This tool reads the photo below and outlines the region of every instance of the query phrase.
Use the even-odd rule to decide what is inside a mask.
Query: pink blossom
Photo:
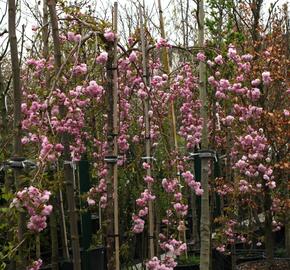
[[[149,169],[150,168],[150,164],[146,162],[143,162],[142,165],[143,169]]]
[[[219,55],[215,57],[214,60],[216,64],[221,65],[223,64],[223,59],[222,55]]]
[[[137,60],[137,56],[135,52],[134,51],[130,53],[129,57],[129,61],[133,63],[134,62]]]
[[[230,115],[226,116],[226,117],[222,119],[223,124],[226,126],[230,126],[233,122],[235,118],[231,115]]]
[[[33,262],[32,265],[27,268],[27,270],[38,270],[41,268],[43,261],[41,259],[37,259],[39,260]]]
[[[110,30],[106,30],[104,34],[105,39],[110,42],[114,42],[116,36],[115,36],[114,32],[113,32]]]
[[[101,64],[105,64],[107,62],[108,58],[108,53],[106,52],[102,52],[96,59],[96,63]]]
[[[198,52],[196,56],[198,61],[204,62],[206,59],[206,57],[204,53],[203,52],[199,52],[199,54]]]
[[[162,38],[159,38],[156,45],[156,48],[160,48],[164,47],[167,48],[171,48],[171,46],[168,42],[168,41]]]
[[[153,183],[154,181],[154,180],[150,175],[149,177],[148,175],[144,177],[144,181],[147,183]]]
[[[45,216],[49,216],[51,213],[53,209],[53,206],[51,205],[44,205],[44,207],[42,211],[41,210],[41,215]]]
[[[90,206],[94,206],[96,203],[96,201],[88,197],[87,200],[88,205]]]
[[[257,87],[259,84],[260,86],[261,80],[257,78],[257,79],[251,81],[252,86]]]
[[[272,80],[270,76],[270,72],[268,71],[266,71],[262,73],[262,79],[264,84],[266,85],[270,84],[270,83]]]
[[[139,233],[143,232],[144,228],[145,221],[140,218],[137,216],[133,216],[132,218],[133,222],[134,222],[132,231],[135,233]]]
[[[225,252],[225,245],[220,245],[222,246],[219,246],[215,249],[218,251],[222,253]]]

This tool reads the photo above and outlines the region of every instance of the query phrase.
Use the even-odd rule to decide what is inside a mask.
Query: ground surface
[[[243,263],[237,266],[237,270],[290,270],[290,260],[279,259],[275,259],[271,264],[267,263],[267,261],[263,260]]]

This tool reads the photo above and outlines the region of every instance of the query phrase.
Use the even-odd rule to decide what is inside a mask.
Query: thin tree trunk
[[[58,263],[58,234],[57,229],[58,223],[56,217],[56,212],[60,207],[61,220],[60,224],[61,228],[61,232],[66,232],[66,230],[63,226],[65,227],[65,223],[63,223],[64,219],[63,207],[63,203],[62,199],[58,201],[59,200],[53,199],[53,206],[54,210],[51,214],[49,220],[50,229],[51,245],[51,264],[52,270],[59,270]],[[43,49],[42,53],[44,59],[48,60],[49,56],[49,46],[48,42],[49,36],[48,11],[47,0],[43,0],[43,17],[42,24],[43,22],[42,35]],[[69,259],[69,254],[67,244],[67,240],[68,239],[63,239],[64,237],[66,238],[66,233],[61,235],[62,239],[65,244],[63,248],[68,251],[64,251],[64,259],[67,260]],[[45,83],[46,89],[49,89],[49,73],[46,74]],[[51,174],[51,181],[58,180],[58,178],[54,178]],[[60,205],[56,204],[60,203]]]
[[[196,211],[196,193],[195,195],[194,191],[190,190],[191,203],[192,219],[192,240],[194,244],[194,246],[199,247],[200,243],[200,240],[198,230],[197,216]]]
[[[5,87],[3,75],[2,70],[2,65],[0,62],[0,97],[1,115],[1,143],[5,143],[7,138],[8,124],[8,115],[6,110],[5,93]],[[11,185],[8,184],[7,188],[10,189]]]
[[[285,246],[287,257],[290,257],[290,218],[289,220],[290,215],[290,211],[288,210],[287,212],[285,226]]]
[[[119,232],[118,209],[118,169],[117,165],[118,155],[117,139],[118,131],[118,123],[117,125],[118,117],[118,93],[117,70],[117,38],[115,38],[114,44],[108,44],[108,59],[106,67],[107,71],[107,81],[106,88],[107,98],[108,114],[107,124],[108,128],[107,132],[108,152],[108,156],[106,160],[108,168],[108,173],[106,178],[107,188],[107,203],[108,201],[107,210],[106,226],[107,244],[107,264],[108,270],[119,270],[120,266],[119,257]],[[114,3],[113,21],[115,35],[117,30],[117,3]]]
[[[151,177],[151,149],[150,128],[150,124],[148,112],[149,110],[149,100],[147,96],[144,101],[144,108],[145,130],[145,141],[146,139],[145,145],[146,161],[150,166],[146,170],[146,175]],[[141,36],[142,57],[143,77],[145,82],[147,90],[149,86],[149,76],[147,68],[148,67],[147,56],[147,45],[143,20],[143,14],[142,9],[140,4],[139,7],[140,24]],[[148,215],[149,229],[148,233],[149,243],[149,256],[150,258],[154,257],[155,252],[154,251],[154,220],[153,205],[152,201],[149,201],[148,206]],[[148,188],[149,192],[152,192],[152,184],[148,182]]]
[[[270,192],[268,187],[264,186],[265,197],[264,200],[265,224],[264,222],[265,239],[266,257],[268,263],[271,263],[274,257],[274,241],[272,229],[272,215],[271,210],[272,202]]]
[[[113,195],[114,201],[114,223],[115,245],[115,270],[120,270],[119,247],[119,215],[118,192],[118,168],[117,164],[114,164],[113,173],[113,191],[114,197]],[[113,67],[116,67],[113,70],[113,95],[114,101],[113,106],[114,104],[113,113],[113,130],[116,135],[118,132],[118,77],[117,66],[118,62],[117,53],[117,45],[119,39],[115,38],[114,47],[114,52]],[[118,20],[118,6],[117,2],[114,2],[113,19],[113,30],[115,34],[117,34]],[[115,138],[114,145],[114,150],[113,148],[114,155],[118,157],[118,151],[117,138]]]
[[[176,125],[176,119],[174,106],[174,102],[172,99],[170,102],[170,116],[173,142],[174,148],[173,148],[176,152],[177,154],[178,148],[177,138]],[[162,52],[162,59],[161,59],[163,67],[165,71],[165,73],[169,74],[170,72],[169,58],[168,49],[163,47]],[[166,39],[165,28],[164,24],[163,13],[161,4],[161,0],[158,0],[159,18],[160,27],[161,35],[162,38]],[[180,178],[176,167],[176,171],[175,172],[178,176]]]
[[[47,1],[49,0],[43,0],[43,24],[42,33],[43,51],[43,57],[46,59],[48,59],[49,53],[48,45],[49,33],[48,16],[48,10]]]
[[[62,254],[65,261],[69,261],[70,259],[69,251],[68,246],[67,232],[66,225],[65,217],[64,208],[63,196],[62,191],[59,186],[58,201],[58,202],[60,209],[60,219],[61,225],[60,227],[61,231],[62,249]]]
[[[51,266],[52,270],[57,270],[59,269],[58,264],[58,238],[57,227],[56,210],[54,210],[51,214],[49,218],[50,229],[51,245]],[[56,207],[55,203],[54,206],[55,207]]]
[[[40,237],[39,233],[35,235],[35,240],[36,254],[36,258],[40,258],[41,254],[40,250],[41,248],[40,241]]]
[[[22,154],[21,135],[21,104],[22,94],[20,76],[20,71],[18,49],[16,31],[16,7],[15,0],[8,0],[8,23],[9,33],[10,51],[12,68],[13,88],[14,117],[13,120],[13,131],[14,145],[13,154],[15,158],[19,158]],[[18,241],[20,242],[23,240],[25,227],[25,217],[23,213],[20,213],[18,219]],[[24,246],[23,244],[19,250],[20,263],[17,267],[18,270],[24,269],[26,265],[26,261],[24,253]],[[15,169],[14,172],[15,184],[17,189],[21,189],[24,184],[20,182],[19,177],[20,173],[19,169]]]
[[[81,270],[81,263],[80,250],[78,230],[78,217],[75,202],[74,179],[74,165],[71,160],[70,154],[69,143],[69,136],[66,132],[62,136],[62,141],[64,148],[63,156],[64,158],[64,178],[66,185],[66,192],[68,207],[70,226],[71,240],[72,246],[73,260],[74,270]],[[54,48],[55,73],[57,74],[61,66],[61,54],[59,36],[58,24],[58,20],[56,12],[56,5],[55,0],[48,0],[49,11],[51,19],[52,33]],[[60,113],[63,118],[65,115],[65,107],[61,105]]]
[[[201,157],[201,183],[203,191],[204,191],[201,200],[201,221],[200,228],[201,240],[200,263],[200,270],[209,270],[210,264],[210,222],[209,199],[209,163],[208,165],[209,159],[205,157]],[[201,109],[201,116],[203,120],[202,136],[202,140],[201,145],[202,150],[208,150],[208,131],[207,124],[208,120],[207,113],[207,107],[206,78],[206,67],[205,63],[200,61],[199,64],[199,73],[200,95],[200,99],[202,104]],[[204,0],[199,0],[198,5],[198,43],[199,47],[204,48]]]

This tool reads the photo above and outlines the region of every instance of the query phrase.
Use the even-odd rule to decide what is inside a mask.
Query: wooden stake
[[[151,177],[151,150],[150,127],[150,122],[148,113],[149,111],[149,100],[147,96],[143,102],[144,109],[145,129],[145,137],[146,143],[145,145],[146,161],[150,166],[146,170],[146,174]],[[149,86],[149,75],[147,69],[147,46],[146,42],[144,25],[143,20],[143,14],[141,5],[139,5],[140,28],[141,32],[141,37],[142,57],[143,77],[147,90]],[[148,234],[149,242],[149,256],[150,258],[154,257],[155,252],[154,251],[154,220],[153,205],[152,201],[149,201],[148,206],[148,216],[149,230]],[[148,188],[149,192],[152,192],[152,184],[148,182]]]

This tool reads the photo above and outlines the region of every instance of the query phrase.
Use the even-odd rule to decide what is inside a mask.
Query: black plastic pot
[[[178,265],[173,269],[176,270],[198,270],[200,269],[199,266],[200,265]]]
[[[63,270],[73,270],[73,263],[69,261],[70,262],[61,262],[60,265],[60,269]]]
[[[107,269],[106,265],[105,254],[105,247],[97,247],[97,248],[89,250],[90,266],[90,270],[105,270]]]

